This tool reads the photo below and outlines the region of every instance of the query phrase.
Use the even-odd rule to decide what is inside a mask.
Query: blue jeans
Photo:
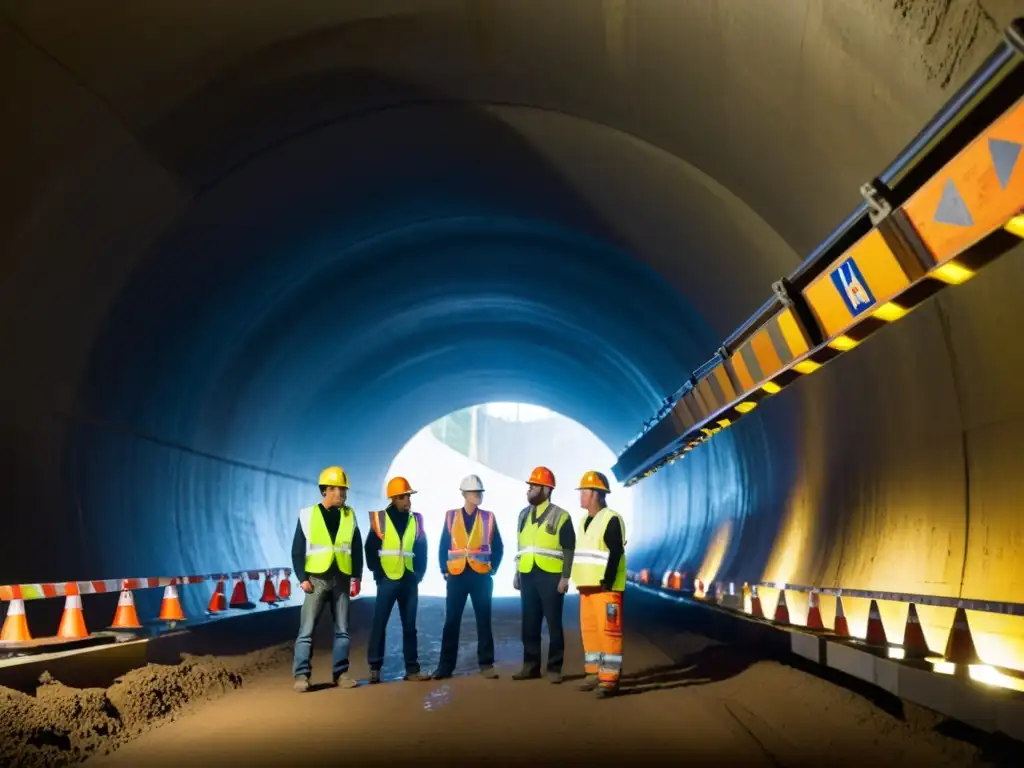
[[[325,606],[330,605],[334,623],[333,654],[332,668],[335,679],[349,670],[349,658],[350,638],[348,628],[348,619],[350,603],[349,587],[351,578],[337,572],[333,577],[323,578],[311,574],[307,577],[313,586],[313,592],[305,594],[300,614],[300,625],[294,653],[293,676],[309,676],[311,672],[312,646],[312,638],[316,625]]]
[[[386,626],[396,602],[397,603],[403,631],[403,652],[406,674],[419,674],[416,620],[418,601],[418,583],[412,573],[406,572],[399,581],[383,578],[377,581],[377,591],[373,621],[368,646],[368,664],[371,670],[380,670],[383,666],[386,644]]]

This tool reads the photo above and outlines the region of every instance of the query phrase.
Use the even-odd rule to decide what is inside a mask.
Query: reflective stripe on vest
[[[561,573],[564,558],[559,538],[560,527],[569,519],[568,512],[553,503],[549,503],[541,520],[535,524],[532,519],[533,507],[528,507],[521,511],[519,519],[522,527],[518,535],[518,551],[516,557],[519,573],[529,573],[535,565],[542,570],[551,573]]]
[[[618,519],[625,543],[625,526],[621,516],[613,510],[606,507],[593,518],[588,526],[580,532],[574,554],[571,578],[576,587],[596,587],[600,585],[608,565],[610,554],[603,538],[611,519]],[[626,581],[626,560],[624,551],[618,564],[614,581],[610,588],[614,591],[624,591]],[[581,529],[586,519],[581,522]]]
[[[423,522],[420,513],[410,512],[410,521],[401,537],[385,510],[370,513],[371,526],[382,542],[380,553],[381,566],[387,578],[393,580],[401,579],[406,570],[414,571],[414,543],[423,535]]]
[[[308,574],[324,574],[335,560],[341,573],[348,575],[352,575],[352,545],[357,524],[354,511],[346,506],[341,508],[338,530],[332,542],[319,504],[299,511],[299,523],[305,539],[305,569]]]
[[[464,572],[467,562],[472,570],[481,574],[491,573],[491,547],[494,525],[494,518],[491,512],[479,508],[474,514],[471,530],[467,535],[463,510],[457,509],[446,512],[446,524],[450,539],[447,563],[448,572],[453,575],[458,575]]]

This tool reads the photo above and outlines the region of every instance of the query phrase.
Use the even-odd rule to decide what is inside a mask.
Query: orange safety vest
[[[462,509],[450,510],[446,513],[446,523],[450,538],[447,566],[450,575],[458,575],[463,573],[468,562],[472,570],[480,574],[489,574],[491,570],[491,544],[494,528],[494,514],[478,507],[471,530],[467,535],[464,517]]]

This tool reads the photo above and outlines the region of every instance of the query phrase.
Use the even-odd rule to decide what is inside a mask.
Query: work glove
[[[361,591],[361,580],[357,578],[352,578],[350,586],[350,597],[353,598],[357,597]]]
[[[513,588],[518,591],[521,587],[520,573],[517,570],[514,575],[513,582]]]
[[[313,593],[313,585],[309,580],[305,580],[300,583],[300,587],[304,593]]]
[[[568,590],[569,584],[569,578],[561,578],[558,583],[557,589],[559,593],[565,594]]]

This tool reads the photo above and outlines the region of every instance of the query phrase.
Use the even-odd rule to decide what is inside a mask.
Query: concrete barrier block
[[[790,637],[792,652],[815,663],[823,663],[822,641],[819,637],[803,633],[793,632]]]
[[[836,642],[826,642],[826,650],[825,657],[827,666],[864,681],[874,684],[876,683],[876,667],[874,662],[878,659],[875,655],[845,644]]]
[[[903,698],[989,733],[997,731],[996,703],[999,698],[996,691],[985,690],[969,681],[929,670],[902,666],[899,671],[899,695]]]

